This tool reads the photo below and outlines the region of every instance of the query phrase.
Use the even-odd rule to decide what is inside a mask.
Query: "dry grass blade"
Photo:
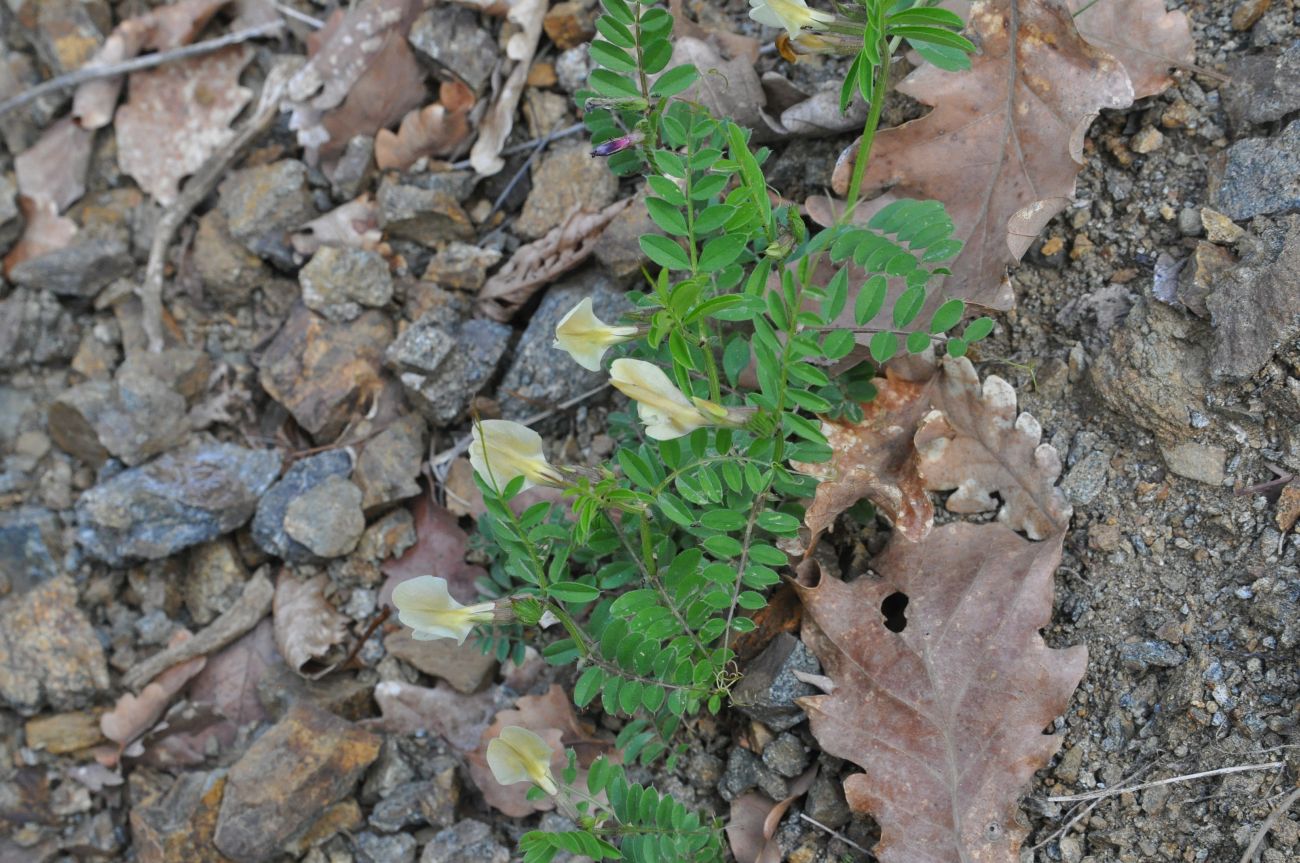
[[[507,56],[516,62],[514,68],[502,87],[495,102],[481,121],[477,139],[471,150],[470,163],[480,176],[489,176],[500,172],[505,164],[500,155],[513,126],[513,120],[541,35],[543,22],[548,6],[547,0],[518,0],[508,11],[508,20],[521,28],[507,42]]]

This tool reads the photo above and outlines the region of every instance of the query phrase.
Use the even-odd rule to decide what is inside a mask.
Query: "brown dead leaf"
[[[956,522],[939,526],[918,543],[896,534],[873,566],[881,577],[863,576],[850,583],[824,576],[816,586],[799,588],[807,609],[803,638],[835,686],[832,694],[799,699],[825,752],[851,761],[865,770],[844,781],[850,807],[871,814],[881,825],[882,839],[873,850],[882,863],[970,860],[986,863],[1015,863],[1025,831],[1017,822],[1017,801],[1035,771],[1045,765],[1061,744],[1061,736],[1042,732],[1065,709],[1086,668],[1087,648],[1049,649],[1038,631],[1051,620],[1054,571],[1061,558],[1063,533],[1045,542],[1028,541],[1001,525]],[[882,602],[900,592],[906,599],[902,631],[887,629]]]
[[[467,563],[465,558],[468,547],[468,536],[459,526],[455,517],[444,508],[430,501],[429,495],[419,495],[412,505],[417,541],[401,557],[384,562],[380,568],[388,577],[379,594],[378,605],[390,604],[392,591],[395,586],[405,580],[423,575],[433,575],[447,579],[449,593],[461,603],[471,604],[479,601],[479,592],[474,582],[487,575],[482,567]]]
[[[257,685],[269,667],[283,662],[276,646],[272,620],[266,618],[253,629],[209,658],[207,665],[195,678],[189,695],[192,701],[211,705],[223,716],[237,726],[260,722],[267,718],[267,714],[257,695]]]
[[[47,128],[35,144],[16,157],[14,162],[17,185],[20,193],[35,200],[49,200],[60,214],[84,194],[86,173],[90,160],[94,134],[77,126],[70,118],[63,118]]]
[[[682,99],[702,104],[716,117],[728,117],[738,124],[753,129],[760,140],[771,139],[769,126],[763,115],[766,97],[753,61],[743,56],[724,59],[717,48],[705,41],[690,37],[674,38],[673,55],[668,68],[685,64],[694,64],[700,72],[699,80],[680,95]]]
[[[384,128],[379,130],[375,139],[375,157],[377,166],[382,170],[405,170],[421,158],[429,156],[448,156],[462,146],[470,134],[469,113],[475,102],[474,92],[458,80],[441,84],[439,101],[406,114],[396,134]]]
[[[1110,53],[1122,63],[1132,82],[1135,98],[1140,99],[1161,93],[1171,85],[1173,80],[1169,73],[1171,67],[1189,67],[1195,62],[1195,47],[1186,13],[1179,11],[1166,11],[1164,0],[1108,0],[1092,3],[1087,0],[1067,0],[1070,11],[1078,16],[1073,19],[1080,32],[1088,42]]]
[[[952,73],[926,65],[909,74],[897,90],[934,108],[927,116],[881,132],[876,138],[862,192],[867,196],[888,190],[897,197],[942,200],[957,227],[954,236],[966,243],[945,284],[949,295],[1001,310],[1012,307],[1015,298],[1006,279],[1006,266],[1019,260],[1044,225],[1072,198],[1086,131],[1100,109],[1126,107],[1133,102],[1133,87],[1118,60],[1081,38],[1062,0],[982,0],[973,5],[966,35],[981,48],[968,71]],[[833,175],[833,188],[839,196],[847,193],[857,143],[842,154]]]
[[[774,802],[761,792],[749,792],[732,800],[726,833],[730,847],[737,863],[782,863],[782,850],[775,838],[776,830],[789,807],[810,788],[819,770],[815,765],[793,781],[789,788],[789,795],[779,802]]]
[[[305,256],[312,256],[322,245],[385,252],[382,242],[382,232],[378,223],[378,208],[368,192],[303,225],[289,238],[296,252]]]
[[[299,143],[306,148],[309,161],[315,162],[323,148],[328,152],[340,152],[352,135],[361,133],[361,127],[373,123],[364,133],[369,134],[400,119],[406,112],[418,106],[425,97],[422,74],[404,38],[423,5],[417,0],[363,0],[336,23],[332,21],[319,35],[320,46],[309,62],[291,78],[283,108],[291,113],[290,128],[297,132]],[[324,119],[333,112],[328,129]],[[387,122],[375,122],[381,116],[388,116]],[[370,77],[363,88],[359,85],[364,77]],[[335,134],[348,136],[335,140]],[[378,65],[374,76],[369,72]],[[350,99],[356,89],[357,99]],[[362,104],[373,99],[376,104]]]
[[[178,694],[205,666],[207,657],[197,656],[167,669],[145,686],[138,696],[130,692],[121,695],[114,708],[100,717],[100,728],[105,737],[119,744],[119,753],[155,725]],[[170,649],[192,638],[188,631],[179,630],[169,643]]]
[[[696,22],[684,10],[682,0],[669,0],[669,10],[674,19],[674,35],[678,37],[687,37],[715,44],[727,58],[743,58],[752,63],[757,62],[759,56],[760,40],[753,37],[733,32],[723,27],[712,27]]]
[[[612,203],[597,213],[592,213],[576,208],[558,226],[536,241],[519,247],[509,261],[485,282],[479,293],[478,305],[485,315],[499,321],[508,321],[538,289],[578,266],[592,254],[595,242],[608,224],[635,199],[630,198]]]
[[[395,680],[381,682],[375,687],[374,696],[382,714],[382,718],[365,721],[367,726],[392,733],[409,734],[428,732],[442,737],[455,748],[467,752],[477,747],[482,735],[490,724],[495,713],[495,686],[471,695],[460,693],[444,681],[439,681],[435,688],[421,687]]]
[[[494,175],[503,169],[505,162],[499,155],[513,127],[514,115],[524,88],[540,38],[544,19],[548,6],[547,0],[516,0],[507,11],[507,20],[519,29],[507,40],[506,55],[516,63],[509,76],[501,87],[496,100],[481,120],[476,141],[470,152],[470,164],[480,176]]]
[[[75,222],[59,215],[55,204],[47,199],[34,199],[21,194],[18,198],[18,206],[23,215],[25,223],[23,235],[4,257],[4,270],[6,275],[16,266],[24,261],[67,246],[77,234],[78,228]]]
[[[119,109],[115,126],[118,143],[118,161],[123,171],[135,179],[143,189],[165,207],[177,199],[180,180],[198,169],[235,134],[230,125],[252,98],[252,91],[238,84],[241,73],[255,54],[249,45],[241,45],[131,75],[128,101]]]
[[[1027,413],[1017,415],[1015,389],[999,377],[989,376],[981,386],[976,370],[966,358],[945,360],[934,398],[935,409],[923,418],[915,436],[915,447],[919,457],[919,474],[928,490],[954,490],[945,503],[949,510],[960,514],[998,510],[997,520],[1037,541],[1066,528],[1073,511],[1055,482],[1063,467],[1056,449],[1041,441],[1042,429],[1037,420]]]
[[[277,580],[272,610],[275,644],[280,654],[294,671],[305,676],[304,667],[313,660],[320,659],[347,637],[348,618],[336,611],[324,596],[324,592],[329,583],[328,575],[320,574],[309,580],[300,580],[287,569],[282,570]]]
[[[510,817],[519,817],[555,808],[554,800],[548,796],[538,800],[527,800],[526,795],[531,786],[526,783],[503,786],[495,780],[486,762],[486,747],[506,726],[520,726],[537,733],[554,749],[551,764],[553,773],[558,777],[567,763],[565,748],[573,748],[577,757],[578,775],[574,784],[585,788],[585,769],[598,757],[611,751],[613,741],[607,737],[598,736],[592,726],[579,720],[565,691],[557,684],[553,684],[544,696],[521,696],[514,709],[500,711],[489,728],[482,733],[479,747],[468,754],[470,775],[488,804]]]

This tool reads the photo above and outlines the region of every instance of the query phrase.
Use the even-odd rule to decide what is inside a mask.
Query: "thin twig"
[[[511,155],[529,150],[537,146],[539,142],[547,140],[553,141],[574,135],[585,130],[586,126],[582,123],[578,123],[550,133],[545,136],[503,149],[500,155]],[[470,159],[465,159],[451,164],[451,170],[461,170],[472,167]]]
[[[1240,765],[1173,777],[1132,786],[1123,786],[1075,795],[1046,797],[1045,802],[1062,803],[1070,803],[1097,799],[1141,790],[1164,785],[1191,781],[1212,776],[1271,769],[1278,769],[1284,766],[1286,762],[1277,761],[1262,764]]]
[[[282,3],[276,2],[272,4],[277,11],[286,16],[317,29],[321,29],[325,26],[325,22],[297,10]]]
[[[1064,825],[1046,838],[1034,845],[1030,850],[1035,851],[1067,835],[1073,827],[1089,814],[1105,798],[1097,798],[1071,817]],[[1145,773],[1155,766],[1158,762],[1153,760],[1135,770],[1120,780],[1121,785]]]
[[[167,250],[176,233],[191,213],[208,195],[230,167],[252,143],[270,128],[280,113],[280,102],[290,78],[297,69],[297,63],[283,63],[273,68],[265,80],[257,109],[240,130],[224,145],[210,156],[204,164],[189,180],[177,198],[160,217],[154,232],[144,279],[139,289],[143,310],[142,324],[148,339],[148,350],[156,353],[164,349],[162,295]]]
[[[486,227],[492,218],[502,207],[513,190],[521,179],[525,175],[541,153],[555,139],[557,130],[553,130],[537,140],[525,162],[519,167],[494,202],[490,211],[482,221]]]
[[[1279,803],[1260,826],[1241,858],[1240,863],[1251,863],[1268,833],[1277,821],[1300,797],[1300,787],[1297,787]]]
[[[276,34],[284,28],[284,21],[277,20],[227,34],[223,36],[164,51],[151,54],[109,65],[97,65],[84,67],[33,86],[23,92],[0,103],[0,116],[25,105],[49,93],[71,88],[90,81],[116,77],[123,74],[152,68],[174,61],[202,55],[254,39]]]
[[[870,861],[878,859],[870,851],[834,829],[801,812],[799,816],[801,820],[803,820],[822,830],[848,846],[856,849],[866,855]]]

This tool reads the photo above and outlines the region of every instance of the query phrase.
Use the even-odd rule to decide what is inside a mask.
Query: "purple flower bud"
[[[644,135],[638,131],[634,131],[628,134],[605,142],[594,147],[591,152],[592,157],[605,157],[632,148],[644,140]]]

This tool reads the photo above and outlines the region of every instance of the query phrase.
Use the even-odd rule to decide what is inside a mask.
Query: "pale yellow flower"
[[[835,16],[831,13],[810,9],[804,0],[750,0],[750,18],[767,26],[785,29],[792,40],[798,36],[803,28],[814,30],[821,30],[834,21]]]
[[[613,345],[628,341],[636,337],[638,330],[636,326],[609,326],[594,314],[592,298],[584,299],[566,314],[557,326],[554,347],[566,351],[581,366],[592,371],[599,371],[604,353]]]
[[[401,582],[393,589],[392,600],[397,609],[399,622],[412,628],[414,640],[433,640],[441,638],[452,638],[462,645],[476,624],[494,621],[496,615],[494,602],[465,606],[450,596],[446,579],[429,575]]]
[[[743,424],[750,411],[746,409],[730,409],[707,400],[696,397],[689,398],[678,389],[660,367],[645,361],[623,358],[611,363],[611,379],[614,386],[637,403],[638,414],[646,429],[646,434],[653,439],[666,440],[680,437],[704,426],[738,426]]]
[[[495,780],[503,786],[523,782],[531,782],[542,788],[547,794],[554,795],[559,791],[550,767],[553,751],[539,735],[527,729],[516,726],[509,726],[502,729],[499,736],[489,741],[486,751],[486,760]]]
[[[547,461],[543,452],[542,438],[538,433],[519,423],[503,420],[484,420],[475,425],[469,452],[470,462],[475,472],[492,487],[503,488],[516,477],[524,476],[523,490],[539,485],[561,487],[567,484],[561,472]]]

